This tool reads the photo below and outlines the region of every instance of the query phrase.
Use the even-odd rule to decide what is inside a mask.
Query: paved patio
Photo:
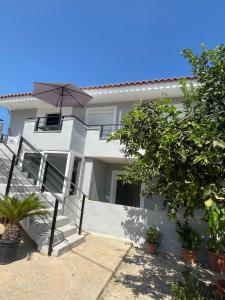
[[[36,300],[49,299],[78,300],[93,300],[97,297],[126,252],[130,248],[130,244],[124,242],[117,239],[103,237],[91,235],[86,235],[86,242],[57,258],[43,255],[37,252],[29,246],[23,245],[20,249],[17,261],[8,265],[0,265],[0,287],[1,299],[14,300],[25,300],[29,299]]]
[[[185,269],[185,264],[178,258],[174,256],[165,254],[150,255],[141,249],[133,248],[132,249],[124,260],[114,278],[110,282],[105,291],[100,299],[103,300],[129,300],[133,299],[144,300],[159,300],[172,299],[171,292],[171,285],[176,282],[181,278],[181,272]],[[212,272],[206,268],[199,266],[193,267],[193,269],[197,276],[206,286],[206,287],[218,278],[225,277]],[[210,295],[209,299],[212,299]]]

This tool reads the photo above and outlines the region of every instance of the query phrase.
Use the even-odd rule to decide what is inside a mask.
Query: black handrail
[[[77,116],[73,115],[66,115],[61,117],[62,119],[62,120],[66,118],[72,118],[76,120],[82,125],[85,127],[89,128],[105,126],[119,126],[123,124],[121,123],[117,123],[101,124],[93,124],[95,125],[88,124],[79,119]],[[47,117],[46,116],[43,116],[39,117],[31,117],[26,119],[28,120],[32,120],[37,121],[39,119],[47,119]]]
[[[87,197],[87,195],[78,187],[67,177],[54,165],[48,160],[46,156],[45,156],[31,144],[30,145],[29,141],[22,136],[21,135],[20,139],[23,146],[23,142],[29,146],[33,151],[41,155],[42,160],[43,158],[44,163],[48,162],[48,163],[54,170],[57,173],[64,178],[65,181],[70,184],[70,186],[72,185],[75,189],[79,191]],[[21,152],[21,151],[16,155],[20,156]],[[22,151],[22,146],[21,149]]]
[[[29,191],[22,182],[21,179],[20,179],[14,174],[13,174],[16,179],[26,190],[30,195],[30,193]],[[10,167],[4,162],[2,158],[0,158],[0,160],[3,164],[9,171],[10,173],[10,168],[11,170],[13,164],[11,163]],[[12,177],[9,179],[8,177],[7,184],[8,188],[10,189]],[[39,218],[43,220],[43,221],[49,228],[50,229],[52,228],[47,224],[49,223],[46,223],[42,216],[38,216]],[[10,160],[10,159],[5,152],[1,149],[0,150],[3,154],[4,154],[6,158]],[[8,196],[8,192],[5,192],[5,196]],[[44,197],[47,202],[48,202],[48,199],[45,197]],[[21,174],[23,172],[19,170],[21,169],[16,168],[20,171]],[[21,194],[25,194],[23,193],[21,193],[17,191],[17,193]],[[36,189],[40,192],[40,189],[39,191],[37,187]],[[6,188],[7,191],[7,186]],[[43,198],[43,195],[42,196]]]
[[[52,253],[53,247],[54,237],[56,226],[56,222],[58,210],[58,206],[59,202],[63,203],[63,201],[53,192],[47,187],[47,188],[51,195],[55,196],[55,201],[53,217],[52,222],[50,238],[49,243],[48,255],[50,256]],[[18,165],[18,162],[25,163],[19,158],[20,153],[15,154],[13,150],[4,143],[3,143],[6,148],[10,151],[13,156],[10,168],[8,180],[7,184],[6,195],[8,195],[10,188],[12,177],[13,171],[15,166],[20,172],[20,170],[17,165]],[[79,189],[74,185],[82,194],[83,195],[82,200],[81,214],[80,216],[79,229],[78,233],[81,234],[83,218],[84,208],[86,195]],[[41,185],[46,187],[45,183],[40,180],[40,178],[37,178],[35,174],[32,174],[32,172],[30,172],[35,179],[38,180]],[[8,159],[10,159],[5,153],[2,149],[0,149],[5,155]],[[61,173],[63,175],[53,164],[54,169]],[[39,192],[41,192],[36,186],[35,187]],[[31,147],[34,148],[29,142],[28,142]],[[23,143],[20,140],[21,144]],[[20,152],[22,148],[23,147],[21,147]],[[72,183],[71,180],[70,183]]]
[[[54,237],[56,226],[56,222],[58,211],[58,207],[59,201],[58,197],[55,197],[55,201],[53,217],[52,222],[51,231],[50,235],[48,251],[48,255],[51,256],[53,248]],[[4,144],[6,147],[13,155],[9,171],[9,175],[6,189],[5,196],[8,196],[11,184],[12,177],[14,168],[16,165],[16,160],[20,160],[16,154],[5,144]],[[0,148],[1,153],[2,151],[6,157],[7,158],[9,159],[8,155],[1,149]],[[53,194],[51,191],[49,192],[52,194]],[[4,165],[6,164],[3,161]],[[18,166],[17,169],[19,170]],[[36,189],[38,190],[37,186]],[[40,189],[39,192],[41,193]],[[22,171],[21,172],[22,174]]]
[[[40,184],[45,186],[48,190],[49,193],[55,198],[62,203],[63,203],[62,199],[56,194],[50,190],[40,178],[36,177],[36,175],[31,172],[31,173],[34,178],[35,179],[40,182]],[[15,161],[17,160],[22,163],[24,162],[14,153],[14,152],[9,146],[4,143],[3,143],[8,150],[10,151],[13,156],[15,156]],[[19,170],[20,172],[20,170],[16,164],[17,163],[13,164],[16,166],[17,170]],[[4,153],[7,158],[10,159],[2,150],[2,149],[0,150]],[[39,192],[39,190],[36,185],[35,187]],[[30,179],[28,178],[27,178],[28,180]]]

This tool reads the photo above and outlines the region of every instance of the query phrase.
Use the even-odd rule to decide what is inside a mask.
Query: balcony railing
[[[124,125],[120,124],[107,124],[105,125],[100,125],[100,136],[99,134],[100,139],[106,139],[114,132],[118,129],[122,127]]]
[[[53,131],[61,131],[62,127],[63,117],[57,116],[53,117],[55,118],[43,117],[38,117],[36,120],[35,127],[34,131],[38,132]]]
[[[85,129],[89,129],[98,128],[100,129],[99,138],[102,139],[107,139],[109,136],[111,134],[124,125],[119,123],[118,124],[114,124],[94,125],[89,125],[85,123],[75,116],[72,115],[62,116],[61,117],[56,115],[57,116],[49,117],[37,117],[35,120],[35,124],[34,131],[37,132],[45,132],[54,131],[58,132],[62,130],[63,123],[65,120],[74,119],[78,121]],[[32,119],[34,118],[29,118]]]

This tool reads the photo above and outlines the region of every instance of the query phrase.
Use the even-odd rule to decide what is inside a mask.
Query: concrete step
[[[56,203],[52,203],[52,204],[48,210],[51,217],[53,216],[54,210],[54,204]],[[61,215],[62,209],[61,207],[58,207],[58,216]],[[45,201],[44,203],[46,203]]]
[[[43,232],[44,232],[48,231],[49,227],[50,229],[52,225],[52,220],[50,216],[49,218],[43,217],[43,220],[38,217],[38,216],[31,219],[31,223],[36,226],[42,228],[43,228]],[[69,224],[69,218],[66,216],[58,215],[56,221],[56,227],[57,229],[61,227]]]
[[[34,180],[29,178],[29,179],[26,177],[19,177],[21,175],[17,175],[19,176],[17,177],[13,176],[12,179],[12,184],[21,185],[19,184],[24,185],[30,185],[34,184]],[[6,176],[0,175],[0,183],[7,183],[8,181],[8,177]]]
[[[40,192],[40,191],[39,187],[37,187],[33,185],[29,184],[31,185],[22,185],[12,184],[10,187],[10,192],[15,193],[31,193]]]
[[[56,244],[53,248],[52,255],[55,256],[59,256],[66,252],[67,251],[77,246],[85,241],[85,237],[81,235],[75,234],[73,234],[57,245]]]
[[[27,172],[22,172],[16,169],[15,169],[13,173],[15,177],[21,178],[25,178],[29,175],[28,174]],[[5,176],[8,177],[9,175],[9,168],[8,170],[2,169],[0,167],[0,174],[1,176]]]
[[[51,209],[53,210],[49,212],[52,213],[55,205],[55,199],[54,197],[52,201],[52,198],[45,196],[47,195],[40,193],[42,192],[37,192],[35,193],[38,197],[45,205]],[[30,196],[31,193],[29,192],[23,193],[19,193],[10,191],[9,196],[14,197],[15,197],[20,200],[21,200],[29,196]],[[61,213],[62,203],[60,202],[58,206],[59,215]],[[50,198],[50,200],[48,199]]]
[[[62,226],[63,227],[56,228],[55,232],[55,236],[54,241],[62,241],[66,238],[76,233],[77,233],[78,230],[74,225],[69,224]]]
[[[2,158],[1,156],[0,161],[0,167],[5,166],[5,165],[9,167],[11,166],[11,160],[7,158]]]

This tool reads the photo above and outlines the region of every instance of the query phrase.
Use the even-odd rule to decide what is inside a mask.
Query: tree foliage
[[[158,194],[163,196],[170,216],[175,216],[178,208],[185,208],[185,215],[191,215],[196,208],[201,208],[205,206],[205,201],[210,198],[221,206],[224,206],[225,192],[224,184],[225,174],[225,58],[225,46],[221,45],[213,50],[208,50],[203,46],[200,54],[194,54],[190,49],[184,49],[183,54],[190,62],[194,76],[197,80],[198,86],[193,86],[181,80],[183,95],[183,110],[179,109],[170,99],[164,99],[138,103],[132,111],[123,117],[122,121],[124,126],[112,135],[110,139],[120,139],[124,156],[133,158],[125,168],[122,177],[124,182],[132,183],[143,182],[145,186],[145,194],[149,195]]]

